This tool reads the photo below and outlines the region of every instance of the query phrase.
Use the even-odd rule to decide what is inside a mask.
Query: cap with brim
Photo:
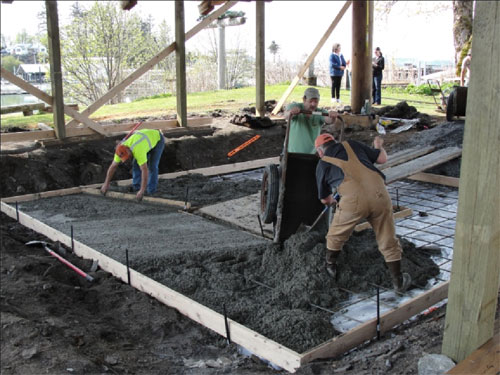
[[[315,88],[310,87],[305,90],[304,95],[306,98],[307,99],[314,99],[312,98],[320,99],[320,95],[319,91]]]

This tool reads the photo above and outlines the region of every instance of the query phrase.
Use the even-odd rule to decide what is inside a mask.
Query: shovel
[[[308,225],[301,224],[297,230],[296,233],[309,233],[317,224],[327,211],[329,208],[329,206],[325,206],[324,208],[313,223],[312,224],[311,226],[306,226]]]
[[[43,241],[30,241],[25,244],[25,245],[29,246],[34,245],[42,245],[44,248],[49,254],[53,256],[83,277],[88,281],[92,282],[93,281],[93,277],[92,277],[59,255],[52,250],[47,246],[47,242]]]

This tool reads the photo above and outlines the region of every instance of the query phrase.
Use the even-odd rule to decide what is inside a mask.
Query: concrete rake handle
[[[93,281],[93,278],[89,275],[68,261],[49,248],[45,245],[44,244],[44,249],[50,254],[76,272],[87,280],[91,282]]]

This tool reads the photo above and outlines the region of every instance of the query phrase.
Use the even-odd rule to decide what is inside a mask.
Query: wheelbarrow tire
[[[455,100],[456,92],[454,89],[450,94],[448,98],[446,109],[446,120],[449,121],[453,121],[453,118],[455,114],[456,105]]]
[[[271,164],[265,167],[262,180],[260,203],[260,217],[262,222],[266,224],[272,223],[276,218],[276,213],[279,195],[279,172],[278,165],[274,164]]]

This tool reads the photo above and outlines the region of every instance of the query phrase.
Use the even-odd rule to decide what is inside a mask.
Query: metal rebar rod
[[[71,225],[71,249],[73,253],[74,251],[74,234],[73,225]]]
[[[128,249],[126,249],[126,261],[127,271],[127,275],[128,285],[130,285],[130,275],[129,262]]]
[[[229,325],[227,315],[226,306],[224,302],[223,307],[223,309],[225,325],[226,335],[227,343],[230,344],[231,342],[229,327]]]
[[[16,208],[16,212],[17,222],[19,222],[19,214],[18,207],[18,203],[16,200],[15,204]]]
[[[263,227],[260,216],[260,214],[257,214],[258,221],[260,228],[262,236],[263,237],[265,238]]]
[[[380,290],[381,289],[377,288],[377,323],[376,327],[377,331],[377,340],[380,340]]]

